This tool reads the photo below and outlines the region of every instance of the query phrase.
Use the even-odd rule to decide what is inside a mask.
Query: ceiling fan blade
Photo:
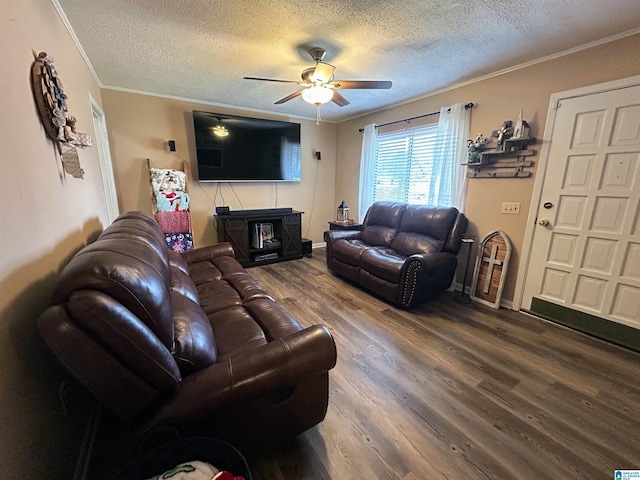
[[[333,92],[332,102],[336,104],[341,107],[345,106],[350,104],[350,102],[343,96],[338,92],[335,89]]]
[[[335,66],[322,62],[318,62],[312,75],[311,76],[311,81],[318,81],[322,83],[326,83],[330,81],[332,77],[335,70]]]
[[[267,78],[251,77],[246,77],[246,76],[242,78],[245,79],[251,80],[266,81],[284,83],[289,83],[298,84],[299,82],[300,81],[289,80],[271,79]]]
[[[393,86],[391,81],[375,81],[353,80],[341,80],[333,82],[334,88],[343,89],[389,89]]]
[[[274,104],[282,104],[297,97],[301,95],[301,94],[304,89],[301,89],[275,102]]]

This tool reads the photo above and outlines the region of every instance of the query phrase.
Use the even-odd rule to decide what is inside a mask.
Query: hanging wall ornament
[[[33,92],[38,111],[47,136],[55,143],[61,156],[64,171],[76,178],[83,178],[84,172],[80,166],[78,155],[76,147],[84,148],[92,145],[90,134],[78,133],[75,129],[76,119],[68,114],[66,101],[67,97],[63,90],[62,83],[53,64],[53,58],[41,51],[32,65],[31,75]]]

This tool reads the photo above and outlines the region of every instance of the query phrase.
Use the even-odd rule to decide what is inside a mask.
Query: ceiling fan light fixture
[[[302,98],[307,102],[311,104],[317,105],[326,103],[330,101],[333,97],[333,91],[322,86],[315,85],[311,87],[304,89],[301,93]]]
[[[225,126],[221,125],[218,125],[213,127],[213,134],[219,137],[225,137],[229,135],[229,132]]]

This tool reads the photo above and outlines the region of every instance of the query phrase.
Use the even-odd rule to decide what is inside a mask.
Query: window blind
[[[417,204],[451,205],[451,186],[442,189],[441,184],[443,166],[436,156],[436,142],[438,126],[434,124],[415,128],[410,130],[397,131],[379,135],[376,155],[374,200],[389,200]]]

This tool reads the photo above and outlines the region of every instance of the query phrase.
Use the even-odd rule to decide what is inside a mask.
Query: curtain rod
[[[413,117],[386,123],[374,126],[377,128],[403,122],[409,122],[412,120],[440,114],[440,110],[435,112],[433,112]],[[470,109],[474,107],[474,102],[469,102],[464,105],[465,109]],[[358,132],[363,132],[365,128],[361,128]]]

